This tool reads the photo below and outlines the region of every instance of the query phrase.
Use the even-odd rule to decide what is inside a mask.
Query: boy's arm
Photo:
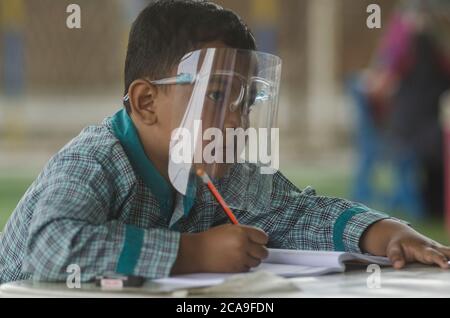
[[[404,222],[368,208],[363,205],[340,199],[317,196],[314,190],[308,188],[302,192],[293,185],[279,173],[274,176],[274,185],[271,196],[272,202],[271,207],[244,211],[237,211],[239,220],[244,224],[250,224],[264,230],[270,236],[269,247],[292,249],[319,250],[329,250],[368,253],[375,255],[388,257],[396,269],[403,268],[407,263],[418,262],[425,264],[435,264],[445,269],[449,268],[450,248],[439,243],[417,232]]]
[[[361,252],[360,241],[365,231],[371,225],[381,220],[388,219],[388,215],[370,209],[360,204],[341,199],[317,196],[314,190],[310,188],[301,191],[296,187],[279,172],[274,177],[271,198],[271,206],[263,211],[238,211],[238,218],[241,223],[258,227],[267,232],[270,238],[269,246],[276,248],[311,250],[323,250],[357,252]]]
[[[117,272],[122,274],[142,276],[148,278],[156,278],[168,276],[178,253],[180,234],[162,229],[154,229],[146,230],[114,220],[113,213],[110,209],[120,190],[111,187],[111,178],[106,176],[100,164],[89,159],[77,158],[77,163],[69,160],[57,169],[59,173],[52,172],[40,186],[43,189],[37,202],[33,209],[33,217],[30,225],[23,271],[33,274],[33,279],[49,281],[65,281],[69,274],[65,272],[69,265],[75,264],[80,267],[82,280],[87,281],[107,272]]]
[[[393,220],[383,220],[372,225],[364,233],[360,243],[362,250],[371,254],[389,257],[395,269],[401,269],[409,262],[419,262],[425,264],[435,264],[444,269],[449,268],[450,248],[443,245],[417,232],[409,226]]]

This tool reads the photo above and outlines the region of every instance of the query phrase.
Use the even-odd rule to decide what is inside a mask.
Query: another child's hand
[[[183,234],[181,239],[178,257],[172,271],[173,274],[201,272],[230,273],[247,272],[252,268],[257,267],[268,255],[268,251],[265,246],[268,242],[268,235],[261,230],[256,228],[240,225],[222,225],[201,233],[195,234]]]
[[[365,252],[375,255],[386,256],[392,261],[394,268],[399,269],[403,268],[408,263],[417,262],[430,265],[435,264],[444,269],[450,268],[448,262],[450,258],[450,248],[442,245],[428,238],[406,225],[393,220],[383,220],[372,225],[363,236],[361,240],[361,249]]]

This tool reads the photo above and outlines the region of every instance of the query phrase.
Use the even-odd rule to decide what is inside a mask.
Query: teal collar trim
[[[193,174],[192,173],[188,182],[188,186],[186,195],[183,198],[183,204],[184,214],[187,218],[194,204],[195,199],[197,190],[197,177]]]
[[[140,176],[156,197],[160,205],[161,211],[167,216],[173,212],[174,204],[174,190],[166,180],[162,177],[144,151],[143,147],[134,124],[126,110],[121,110],[112,117],[112,126],[114,134],[121,144],[124,149],[131,164],[136,173]]]

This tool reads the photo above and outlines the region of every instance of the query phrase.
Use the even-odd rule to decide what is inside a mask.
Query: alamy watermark
[[[372,289],[380,289],[381,287],[381,269],[379,265],[375,264],[370,264],[367,268],[367,273],[373,273],[366,279],[367,288]]]
[[[66,272],[69,274],[66,280],[66,284],[67,288],[72,289],[80,289],[81,287],[81,269],[79,265],[75,264],[72,264],[67,267]]]
[[[279,168],[280,161],[279,156],[279,128],[250,128],[246,129],[240,128],[227,128],[224,135],[223,130],[216,128],[208,128],[203,132],[201,119],[194,122],[194,129],[190,130],[186,128],[178,128],[173,131],[171,144],[170,157],[173,163],[178,164],[219,164],[252,163],[261,165],[261,174],[274,174]],[[200,137],[200,132],[204,133]]]
[[[70,13],[69,14],[66,20],[66,24],[67,28],[72,29],[81,29],[81,9],[80,5],[76,4],[69,4],[66,9],[66,13]]]
[[[382,21],[381,8],[378,4],[370,4],[367,8],[367,10],[366,10],[369,15],[367,19],[366,24],[369,29],[381,29],[382,25]]]

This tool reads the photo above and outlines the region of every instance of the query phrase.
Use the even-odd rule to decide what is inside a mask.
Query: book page
[[[386,257],[375,256],[363,254],[351,253],[346,253],[340,257],[341,261],[342,262],[346,264],[356,264],[354,265],[361,264],[376,264],[384,266],[388,266],[392,265],[391,261]]]
[[[297,250],[275,249],[269,249],[269,257],[263,262],[266,263],[283,264],[321,267],[342,268],[342,263],[339,258],[345,253],[341,252],[325,251],[307,251]]]
[[[345,271],[345,263],[349,262],[353,263],[359,260],[367,264],[371,263],[383,265],[389,265],[389,259],[382,257],[377,257],[366,255],[340,252],[288,250],[278,249],[269,249],[269,257],[259,266],[251,270],[251,273],[264,272],[273,274],[284,277],[292,277],[315,276],[336,272],[341,272]],[[182,275],[153,281],[162,285],[167,289],[195,288],[213,286],[221,284],[228,279],[236,274],[208,273],[201,273],[197,274]]]
[[[391,263],[388,258],[363,254],[328,251],[310,251],[296,250],[274,249],[269,249],[269,256],[263,263],[267,263],[297,265],[319,267],[325,267],[338,269],[341,268],[345,268],[344,263],[361,264],[368,264],[391,265]]]
[[[344,266],[334,267],[311,266],[299,265],[278,264],[270,263],[263,263],[259,266],[251,271],[263,271],[268,272],[287,278],[309,276],[317,276],[326,274],[334,272],[340,272],[344,271]]]

